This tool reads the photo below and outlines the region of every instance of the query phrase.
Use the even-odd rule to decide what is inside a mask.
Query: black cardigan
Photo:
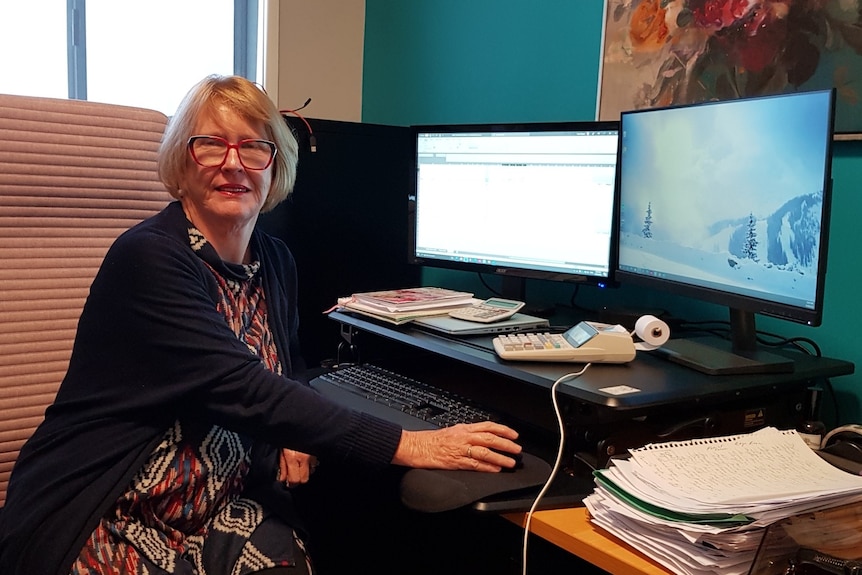
[[[402,430],[381,420],[342,408],[323,398],[298,379],[302,367],[297,343],[298,324],[295,263],[286,245],[256,229],[252,239],[254,253],[259,258],[270,323],[287,378],[273,374],[237,339],[216,308],[218,289],[211,271],[189,246],[188,222],[179,203],[173,202],[160,213],[122,234],[110,249],[92,285],[79,324],[69,369],[45,420],[22,449],[11,477],[5,506],[0,516],[0,573],[7,575],[66,575],[83,542],[138,471],[166,429],[178,418],[213,423],[247,434],[270,445],[288,447],[326,459],[381,467],[391,462]]]

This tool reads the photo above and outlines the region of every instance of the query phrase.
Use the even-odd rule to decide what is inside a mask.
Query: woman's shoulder
[[[181,245],[188,245],[188,227],[184,213],[179,202],[174,201],[156,214],[147,218],[128,229],[119,235],[115,243],[123,245],[128,244],[139,245],[144,238],[162,238],[176,240]]]
[[[190,246],[188,228],[184,213],[178,202],[174,202],[158,213],[133,226],[119,235],[107,253],[105,260],[114,264],[139,266],[167,259],[172,261],[188,259],[193,259],[193,253]]]

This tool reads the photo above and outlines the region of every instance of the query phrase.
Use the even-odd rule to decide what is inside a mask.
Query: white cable
[[[565,433],[565,425],[559,407],[556,395],[556,391],[559,385],[563,382],[580,376],[592,365],[588,363],[579,371],[566,374],[557,379],[552,386],[551,391],[551,397],[554,410],[559,428],[560,438],[556,459],[552,470],[549,477],[538,494],[526,515],[524,530],[522,565],[522,574],[527,575],[527,556],[528,542],[532,517],[541,499],[548,490],[554,479],[562,462]]]

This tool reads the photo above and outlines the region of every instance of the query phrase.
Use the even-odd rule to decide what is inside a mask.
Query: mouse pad
[[[542,485],[550,475],[552,468],[546,461],[528,453],[522,453],[521,466],[513,471],[502,471],[498,473],[491,473],[461,470],[442,470],[412,469],[406,472],[401,480],[400,491],[401,500],[405,506],[416,511],[431,512],[447,511],[462,507],[492,495]]]

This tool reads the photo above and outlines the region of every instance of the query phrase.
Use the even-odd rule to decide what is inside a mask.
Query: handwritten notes
[[[862,477],[851,475],[832,466],[814,453],[794,431],[782,431],[769,427],[750,434],[650,445],[632,451],[632,457],[644,479],[662,486],[664,490],[710,505],[735,505],[741,503],[769,503],[845,490],[851,491],[862,490]]]

